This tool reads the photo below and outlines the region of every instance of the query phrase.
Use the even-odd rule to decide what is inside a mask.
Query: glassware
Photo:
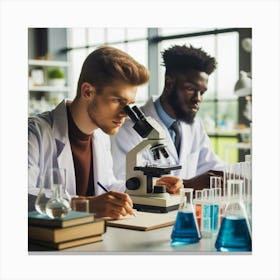
[[[42,186],[41,187],[38,195],[35,202],[35,208],[38,212],[42,214],[46,214],[52,218],[61,218],[67,215],[71,208],[71,197],[67,191],[66,184],[66,170],[62,168],[48,168],[41,181]]]
[[[199,230],[201,230],[201,224],[202,208],[202,199],[203,191],[201,190],[196,190],[195,193],[195,199],[193,199],[193,200],[195,211],[197,221]]]
[[[221,188],[222,186],[222,182],[221,177],[217,176],[210,176],[210,189],[217,188]]]
[[[245,251],[251,251],[251,233],[247,215],[246,210],[244,204],[242,200],[243,184],[243,180],[237,179],[233,179],[227,181],[228,193],[228,201],[217,238],[215,244],[215,246],[218,251],[236,252]]]
[[[211,231],[216,234],[218,233],[219,228],[220,224],[221,216],[223,212],[222,193],[222,181],[221,177],[217,176],[210,176],[210,182],[209,199],[210,203],[211,227]]]
[[[201,206],[202,204],[201,223],[201,233],[203,238],[209,238],[212,236],[211,227],[211,208],[210,193],[210,189],[203,189],[202,192],[202,201]]]
[[[62,218],[66,216],[71,209],[71,205],[69,200],[65,199],[66,197],[67,199],[67,194],[65,194],[66,188],[66,170],[62,168],[52,168],[51,170],[52,186],[51,184],[52,190],[52,197],[47,203],[45,209],[46,207],[46,214],[51,218]]]
[[[75,211],[85,212],[89,212],[89,200],[87,199],[74,199],[73,197],[72,202],[72,209]]]
[[[251,163],[250,161],[246,161],[241,163],[242,175],[243,181],[244,179],[243,198],[244,202],[247,213],[250,226],[251,229],[252,227],[252,184],[251,167]]]
[[[35,201],[35,207],[36,211],[43,215],[46,214],[46,210],[45,208],[48,201],[51,198],[52,194],[52,190],[51,185],[52,187],[50,172],[52,171],[49,169],[47,169],[45,173],[40,178],[40,188],[39,192]]]
[[[210,189],[210,194],[211,212],[211,231],[216,234],[217,234],[220,226],[220,222],[221,218],[220,215],[222,210],[221,209],[222,205],[221,200],[221,188],[212,188],[214,189]]]
[[[199,242],[200,238],[201,238],[197,222],[194,211],[194,208],[192,202],[193,189],[186,188],[180,190],[180,194],[182,199],[179,208],[174,225],[171,236],[171,246],[180,246]]]

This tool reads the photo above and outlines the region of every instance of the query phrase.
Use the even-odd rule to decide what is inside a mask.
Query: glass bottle
[[[219,251],[233,252],[248,251],[252,251],[251,232],[245,207],[242,199],[243,187],[243,180],[237,179],[233,179],[227,181],[228,193],[228,200],[217,238],[215,244],[216,249]]]
[[[187,188],[180,190],[180,194],[182,198],[181,201],[172,232],[171,237],[171,246],[178,246],[190,244],[199,242],[200,238],[201,238],[196,218],[192,200],[193,193],[193,189]]]

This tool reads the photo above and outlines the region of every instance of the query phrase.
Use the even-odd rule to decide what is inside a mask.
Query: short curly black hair
[[[179,73],[185,72],[190,69],[194,69],[200,71],[205,72],[209,75],[216,69],[217,63],[215,58],[210,56],[201,48],[194,48],[191,44],[188,48],[186,45],[178,46],[180,45],[174,45],[169,48],[161,52],[163,60],[163,64],[162,65],[166,67],[166,74]]]

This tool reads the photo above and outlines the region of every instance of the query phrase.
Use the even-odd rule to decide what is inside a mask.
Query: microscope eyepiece
[[[169,155],[166,149],[164,148],[166,147],[162,147],[160,150],[160,151],[165,158],[169,158]]]
[[[144,114],[140,109],[140,107],[139,109],[136,105],[132,107],[132,109],[136,114],[140,120],[145,120],[146,119]]]
[[[131,108],[128,105],[123,108],[123,109],[125,112],[130,118],[134,123],[133,129],[143,138],[147,137],[153,129],[153,128],[147,120],[143,112],[136,106],[135,106]]]
[[[126,105],[123,109],[125,112],[130,118],[134,123],[138,122],[139,120],[137,116],[133,110],[128,106],[130,105]]]

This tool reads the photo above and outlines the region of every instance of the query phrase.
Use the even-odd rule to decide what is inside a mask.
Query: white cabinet
[[[69,63],[66,61],[62,61],[40,60],[31,59],[28,61],[29,91],[29,115],[33,115],[49,110],[53,109],[61,100],[68,97],[69,95],[68,79],[69,73]],[[50,71],[58,72],[62,72],[65,80],[61,79],[59,83],[55,83],[53,79],[50,78]]]

